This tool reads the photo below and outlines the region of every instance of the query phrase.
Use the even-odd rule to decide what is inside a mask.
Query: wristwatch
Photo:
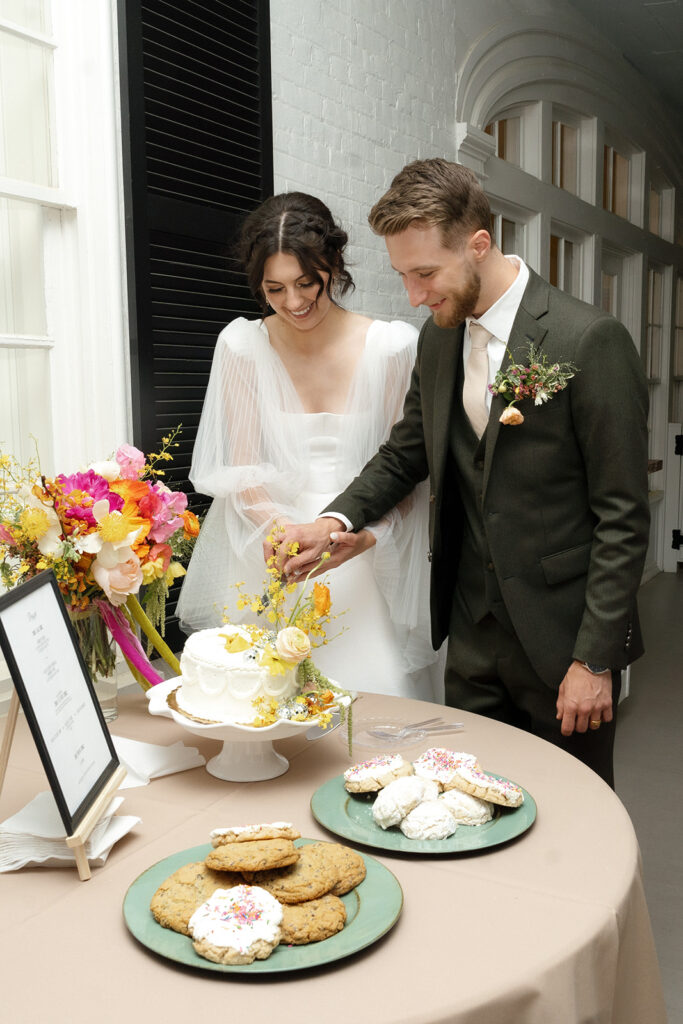
[[[586,662],[582,662],[583,666],[591,673],[597,675],[602,674],[610,669],[606,666],[597,665],[595,664]]]

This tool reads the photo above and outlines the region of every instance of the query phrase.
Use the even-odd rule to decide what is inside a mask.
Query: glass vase
[[[113,722],[118,717],[118,692],[116,674],[116,646],[96,607],[91,606],[84,611],[70,611],[70,616],[78,637],[80,649],[86,664],[100,706],[107,722]]]

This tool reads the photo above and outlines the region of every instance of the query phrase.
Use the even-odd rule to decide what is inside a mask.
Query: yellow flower
[[[233,633],[228,635],[224,634],[218,634],[222,637],[225,637],[225,649],[230,653],[238,653],[248,649],[251,645],[250,641],[238,633]]]
[[[50,527],[50,521],[46,511],[43,509],[29,506],[25,506],[20,515],[20,525],[28,540],[37,540],[45,535]]]
[[[122,512],[116,511],[104,515],[98,522],[98,531],[103,542],[118,543],[123,541],[142,524],[130,509]]]
[[[319,619],[329,612],[331,605],[331,601],[329,589],[326,585],[315,582],[313,586],[313,597],[315,613]]]
[[[292,666],[286,664],[279,658],[270,645],[264,649],[258,664],[267,669],[270,675],[280,675],[285,673]]]
[[[154,580],[163,577],[165,574],[163,555],[154,560],[146,562],[141,566],[143,577],[143,581],[145,585],[149,585]]]
[[[186,570],[180,562],[172,561],[169,566],[166,572],[166,583],[169,587],[174,583],[176,579],[185,575],[186,574]]]

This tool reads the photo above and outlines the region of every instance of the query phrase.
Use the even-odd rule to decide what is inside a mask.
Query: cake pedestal
[[[245,782],[252,781],[262,781],[280,776],[286,772],[289,766],[287,759],[273,748],[273,741],[290,737],[313,728],[319,733],[314,720],[303,722],[280,721],[263,728],[226,722],[208,724],[194,721],[168,704],[168,697],[181,683],[181,677],[176,677],[153,686],[147,692],[149,714],[169,717],[191,733],[223,741],[222,751],[207,763],[206,770],[215,777],[227,781]],[[332,724],[325,732],[329,733],[335,730]]]

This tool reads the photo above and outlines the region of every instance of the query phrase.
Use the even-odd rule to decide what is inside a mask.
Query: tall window
[[[53,202],[59,186],[56,153],[53,52],[50,0],[0,0],[0,186],[4,196],[0,200],[0,261],[3,268],[0,293],[0,441],[24,462],[29,457],[32,435],[39,439],[42,459],[50,463],[51,422],[50,395],[50,350],[54,347],[46,301],[45,250],[50,232],[59,227],[59,213],[42,204],[46,199]]]
[[[562,290],[578,298],[581,298],[581,247],[573,241],[558,233],[551,233],[550,240],[550,260],[549,277],[550,283]]]
[[[489,123],[484,130],[496,140],[495,156],[517,166],[521,166],[522,135],[521,128],[521,116],[511,116]]]
[[[650,437],[649,454],[650,458],[654,458],[654,432],[652,428],[662,376],[662,341],[664,329],[664,276],[661,270],[651,266],[648,271],[648,296],[645,362],[650,401],[649,420],[648,424]]]
[[[579,129],[573,125],[557,120],[552,121],[552,183],[558,187],[577,195],[579,190],[578,186],[579,178]]]
[[[630,159],[612,147],[605,144],[604,149],[603,176],[603,208],[624,218],[629,217]]]
[[[501,213],[492,212],[491,219],[491,236],[501,251],[506,255],[513,254],[526,259],[526,226],[524,222],[514,219]]]
[[[673,347],[673,388],[672,421],[676,423],[683,423],[683,276],[678,276],[676,283],[675,324]]]

